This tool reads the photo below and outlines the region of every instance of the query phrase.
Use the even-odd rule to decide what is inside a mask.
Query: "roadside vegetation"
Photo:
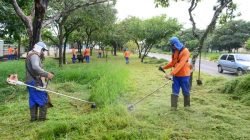
[[[25,87],[12,86],[8,85],[4,82],[7,75],[14,72],[18,74],[21,81],[24,80],[24,61],[3,62],[0,67],[1,75],[1,86],[0,125],[1,139],[137,139],[198,139],[211,139],[215,140],[228,139],[249,139],[250,135],[249,124],[250,126],[249,107],[249,90],[248,83],[249,75],[235,80],[230,80],[219,77],[214,77],[202,74],[204,83],[203,87],[194,85],[192,92],[191,103],[191,108],[186,111],[183,107],[183,97],[180,95],[178,111],[170,111],[170,104],[171,84],[169,84],[151,96],[135,106],[135,110],[131,111],[127,111],[127,106],[163,85],[167,82],[163,77],[163,73],[157,70],[159,65],[166,63],[167,61],[147,58],[142,64],[136,56],[132,56],[130,65],[126,65],[123,57],[119,53],[118,56],[110,56],[107,63],[104,58],[99,59],[92,57],[90,64],[81,63],[65,65],[62,69],[56,66],[57,62],[53,59],[49,59],[45,60],[45,67],[56,74],[55,78],[50,84],[50,89],[61,93],[96,102],[98,108],[91,110],[88,104],[63,97],[51,94],[50,93],[54,107],[48,110],[48,120],[44,122],[29,123],[28,96]]]
[[[246,105],[250,106],[250,75],[245,75],[243,76],[230,81],[226,82],[222,89],[222,92],[230,95],[231,98],[235,100],[239,101]]]

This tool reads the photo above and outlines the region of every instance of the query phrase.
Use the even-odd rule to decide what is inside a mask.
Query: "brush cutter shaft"
[[[63,96],[73,99],[84,102],[93,104],[95,102],[91,102],[84,100],[74,97],[59,93],[49,90],[42,88],[31,86],[26,84],[26,86],[33,87],[31,88],[36,88],[38,90],[49,92],[55,94],[62,96]]]
[[[59,95],[67,97],[73,99],[78,100],[84,102],[93,104],[95,102],[92,102],[84,100],[71,96],[70,96],[63,94],[59,93],[49,90],[45,90],[45,91]]]
[[[37,89],[37,90],[41,91],[45,91],[48,92],[62,96],[63,96],[73,99],[84,102],[94,104],[94,102],[89,102],[91,101],[84,100],[74,97],[66,95],[59,93],[49,90],[42,88],[29,85],[24,83],[25,82],[18,81],[8,80],[7,82],[11,84],[18,85],[22,85]]]
[[[133,104],[133,106],[134,106],[142,101],[146,98],[153,94],[160,89],[167,85],[169,82],[168,82],[162,86],[151,93],[145,96],[141,99]]]

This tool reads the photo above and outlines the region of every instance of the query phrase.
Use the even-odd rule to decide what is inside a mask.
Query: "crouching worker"
[[[44,58],[44,51],[46,51],[47,50],[46,45],[42,42],[37,42],[39,43],[35,44],[33,50],[30,51],[27,56],[26,61],[26,83],[29,85],[37,87],[44,87],[41,77],[46,77],[44,78],[52,79],[54,75],[53,74],[46,71],[42,68],[42,64],[41,62]],[[29,97],[29,104],[30,110],[31,122],[38,120],[42,121],[46,120],[47,110],[47,106],[49,98],[47,92],[38,90],[34,88],[28,87]]]
[[[172,59],[167,65],[162,67],[162,69],[166,69],[173,68],[171,73],[166,75],[165,77],[169,79],[169,78],[173,77],[172,91],[171,100],[171,106],[172,110],[176,110],[177,108],[179,93],[181,87],[184,98],[184,107],[189,107],[190,105],[190,85],[189,81],[190,77],[190,65],[189,61],[190,53],[188,49],[184,47],[177,37],[173,37],[170,39],[170,43],[172,50]]]

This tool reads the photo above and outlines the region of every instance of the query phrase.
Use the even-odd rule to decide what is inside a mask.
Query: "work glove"
[[[48,76],[47,78],[49,79],[47,80],[51,80],[54,76],[53,71],[51,74],[49,71]]]
[[[167,74],[166,73],[165,78],[169,80],[173,80],[173,76],[169,74]]]

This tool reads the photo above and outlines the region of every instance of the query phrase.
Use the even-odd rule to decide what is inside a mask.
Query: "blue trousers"
[[[47,92],[43,91],[40,91],[34,88],[28,87],[26,88],[28,88],[29,96],[29,107],[31,108],[35,105],[37,105],[41,107],[42,106],[46,105],[48,102],[48,97]],[[30,81],[32,82],[28,82],[27,84],[33,86],[35,86],[35,81]]]
[[[76,57],[74,54],[72,57],[72,63],[75,63],[77,58]]]
[[[189,81],[190,77],[191,76],[179,77],[174,76],[173,78],[172,91],[173,94],[178,96],[180,91],[180,87],[182,90],[182,92],[184,96],[189,96],[190,94],[190,85]]]
[[[9,55],[8,56],[8,60],[13,60],[13,55],[11,54]]]
[[[89,63],[90,61],[90,56],[85,56],[86,62]]]
[[[125,57],[126,63],[127,65],[129,62],[129,58],[127,57]]]

